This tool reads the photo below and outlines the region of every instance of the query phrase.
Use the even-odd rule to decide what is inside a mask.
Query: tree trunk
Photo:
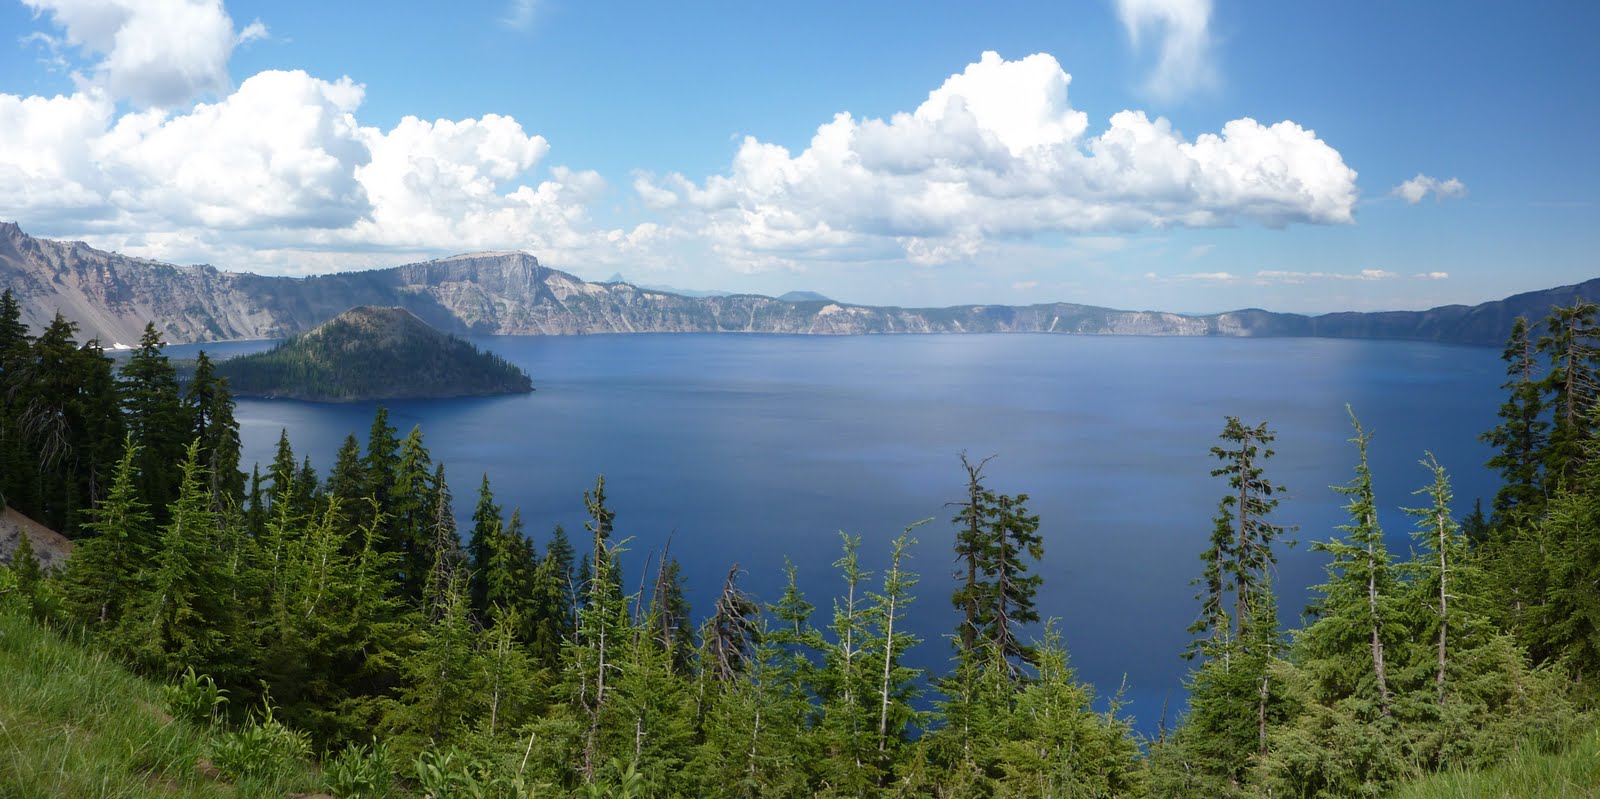
[[[1381,637],[1376,580],[1376,565],[1373,555],[1373,546],[1369,543],[1367,547],[1369,576],[1368,577],[1369,613],[1371,624],[1371,650],[1375,678],[1380,698],[1380,714],[1386,718],[1390,715],[1391,696],[1387,685],[1383,643]],[[1368,526],[1375,524],[1369,516]]]

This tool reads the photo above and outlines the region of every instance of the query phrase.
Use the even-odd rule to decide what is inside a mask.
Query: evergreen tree
[[[276,447],[274,459],[267,476],[272,482],[266,493],[269,507],[274,514],[281,512],[291,513],[294,505],[294,484],[297,476],[297,464],[287,432],[287,428],[282,428]]]
[[[117,632],[118,643],[139,665],[156,674],[171,676],[189,666],[227,685],[238,685],[249,657],[239,657],[232,647],[238,639],[236,608],[231,601],[219,542],[218,519],[212,509],[208,481],[199,461],[198,442],[193,442],[181,463],[179,495],[169,510],[169,521],[162,527],[147,586]]]
[[[533,637],[530,643],[536,660],[541,666],[553,670],[559,665],[562,649],[574,634],[576,624],[574,592],[573,551],[563,527],[556,525],[535,573],[533,596]]]
[[[590,519],[585,522],[585,528],[590,532],[593,542],[593,556],[591,560],[592,568],[598,569],[597,565],[604,552],[613,531],[615,513],[606,506],[604,475],[598,475],[593,491],[584,491],[584,501]]]
[[[1378,717],[1389,717],[1395,707],[1387,664],[1404,637],[1405,626],[1397,608],[1397,576],[1378,523],[1367,454],[1370,436],[1351,412],[1358,457],[1355,477],[1349,485],[1335,489],[1351,499],[1345,507],[1352,521],[1338,528],[1345,533],[1344,538],[1313,544],[1313,550],[1330,553],[1329,581],[1315,589],[1323,596],[1315,606],[1316,619],[1302,634],[1302,659],[1316,681],[1317,696],[1337,698],[1359,696],[1368,701]]]
[[[430,555],[430,546],[438,516],[433,504],[435,489],[431,480],[433,469],[430,454],[424,445],[420,426],[415,426],[401,444],[390,501],[391,505],[391,528],[396,551],[402,554],[401,562],[408,596],[422,598],[433,559]]]
[[[1492,505],[1496,519],[1523,514],[1538,507],[1544,497],[1541,475],[1549,424],[1544,418],[1544,407],[1541,395],[1542,384],[1537,378],[1536,354],[1527,319],[1519,316],[1515,321],[1502,357],[1507,363],[1508,380],[1502,387],[1508,391],[1507,399],[1498,412],[1501,424],[1480,436],[1480,440],[1496,448],[1497,452],[1485,465],[1500,472],[1502,483]]]
[[[654,621],[654,642],[669,655],[669,661],[677,674],[686,675],[692,669],[695,646],[692,622],[679,562],[670,556],[670,539],[658,569],[651,599],[651,617]]]
[[[1547,404],[1552,414],[1552,424],[1544,454],[1543,474],[1546,481],[1555,484],[1569,483],[1575,478],[1578,467],[1588,459],[1587,447],[1593,436],[1591,418],[1600,388],[1596,375],[1597,353],[1592,343],[1597,305],[1580,299],[1573,306],[1554,309],[1546,322],[1547,334],[1538,340],[1536,350],[1549,354],[1550,367],[1541,387],[1550,398]]]
[[[713,607],[713,613],[701,634],[707,657],[702,666],[714,679],[724,682],[732,681],[744,673],[759,641],[759,605],[737,587],[738,565],[734,564],[728,572],[721,592]]]
[[[960,459],[966,478],[967,496],[963,502],[951,503],[959,509],[952,521],[957,527],[955,548],[958,562],[964,574],[959,588],[952,596],[952,604],[963,613],[957,639],[963,653],[971,653],[977,645],[980,628],[988,626],[992,622],[994,601],[989,584],[980,577],[987,568],[990,532],[998,512],[995,494],[983,486],[983,469],[993,456],[974,463],[962,452]]]
[[[863,795],[877,788],[881,775],[876,733],[878,717],[877,676],[871,653],[877,648],[871,637],[871,618],[865,582],[872,575],[859,566],[859,536],[843,535],[844,555],[833,564],[845,581],[845,596],[835,599],[833,619],[829,629],[833,640],[821,643],[822,663],[815,676],[821,706],[816,732],[820,746],[819,778],[838,796]]]
[[[473,526],[469,536],[467,550],[471,565],[470,596],[473,606],[481,611],[487,609],[489,603],[487,580],[489,565],[495,541],[502,529],[502,509],[495,503],[487,472],[482,477],[478,500],[473,513]]]
[[[242,502],[244,494],[244,477],[240,470],[241,446],[238,424],[234,417],[234,404],[225,379],[216,375],[212,362],[202,350],[198,355],[193,376],[184,397],[184,403],[190,419],[189,439],[200,439],[202,463],[207,472],[214,502],[219,510],[226,501]]]
[[[1233,526],[1233,540],[1223,549],[1213,544],[1212,552],[1225,559],[1221,566],[1234,596],[1234,620],[1240,627],[1234,630],[1234,639],[1242,639],[1249,634],[1243,627],[1254,614],[1259,585],[1277,560],[1273,547],[1285,530],[1268,519],[1280,501],[1273,496],[1283,490],[1264,475],[1264,463],[1275,454],[1269,447],[1276,437],[1264,422],[1254,427],[1244,425],[1238,418],[1229,416],[1220,437],[1224,443],[1213,447],[1211,453],[1224,464],[1211,472],[1213,477],[1227,476],[1231,492],[1222,499],[1218,527],[1231,515]]]
[[[464,582],[458,573],[448,584],[440,604],[441,612],[423,629],[421,647],[403,662],[405,681],[399,713],[393,724],[417,743],[430,740],[437,745],[448,745],[464,733],[482,708],[481,697],[473,688],[481,666],[477,650],[478,632],[470,620]]]
[[[158,522],[166,522],[168,506],[177,495],[178,487],[172,465],[182,461],[185,447],[193,437],[181,399],[175,370],[163,352],[164,343],[152,322],[145,327],[139,346],[130,355],[121,370],[121,389],[127,427],[141,447],[139,469],[141,497],[151,509]]]
[[[356,526],[365,526],[366,519],[363,514],[361,499],[368,496],[365,468],[361,461],[361,448],[355,436],[351,433],[345,439],[336,456],[335,464],[326,483],[326,490],[329,495],[340,500],[351,522]]]
[[[363,494],[375,500],[375,517],[381,520],[380,529],[383,533],[381,540],[385,549],[395,552],[399,551],[394,540],[394,506],[392,494],[397,478],[399,441],[396,436],[397,430],[389,424],[387,409],[380,405],[377,409],[370,429],[363,464],[365,468],[367,489]]]
[[[72,616],[92,629],[99,630],[117,625],[137,587],[137,580],[145,573],[153,547],[151,517],[138,492],[135,465],[138,447],[129,436],[106,498],[87,513],[90,519],[84,526],[92,535],[78,544],[68,563],[65,579],[67,607]]]
[[[919,581],[918,576],[904,567],[909,548],[918,542],[909,536],[912,529],[930,520],[925,520],[909,526],[893,543],[889,567],[884,573],[882,593],[871,594],[872,607],[870,613],[874,629],[876,694],[878,708],[875,739],[882,770],[886,777],[893,773],[898,748],[906,743],[908,731],[921,716],[912,708],[922,671],[903,665],[904,655],[921,640],[906,630],[905,615],[914,598],[910,591]],[[1001,652],[1005,652],[1004,640],[996,642]],[[1004,602],[999,608],[1004,619]]]

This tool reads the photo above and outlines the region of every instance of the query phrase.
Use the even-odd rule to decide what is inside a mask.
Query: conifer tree
[[[266,476],[272,482],[266,493],[269,507],[273,513],[283,512],[292,514],[294,498],[294,484],[297,477],[297,464],[286,429],[282,427],[276,447],[274,459]]]
[[[585,523],[585,527],[590,533],[593,540],[591,567],[598,569],[597,565],[604,552],[613,530],[615,513],[606,506],[604,475],[598,475],[593,491],[585,491],[584,498],[586,509],[590,517]]]
[[[830,640],[822,644],[822,663],[815,676],[821,705],[816,733],[821,747],[820,779],[837,794],[860,796],[876,788],[881,775],[876,734],[879,707],[874,691],[878,684],[872,654],[877,644],[871,638],[871,619],[866,583],[872,574],[860,568],[858,550],[861,537],[841,534],[844,540],[844,555],[833,564],[845,581],[845,595],[835,598]]]
[[[1043,555],[1042,539],[1038,533],[1039,517],[1028,513],[1025,505],[1029,498],[1027,494],[1019,494],[1013,497],[1001,494],[996,499],[997,514],[992,528],[993,534],[988,551],[990,575],[993,581],[994,615],[988,629],[983,631],[987,640],[992,641],[1006,658],[1021,663],[1032,663],[1033,649],[1020,639],[1018,627],[1040,621],[1034,600],[1042,580],[1040,575],[1028,573],[1027,560],[1040,561]]]
[[[433,505],[435,490],[431,480],[433,467],[430,454],[424,445],[420,426],[415,426],[401,443],[391,498],[391,522],[396,550],[401,553],[407,593],[414,598],[420,598],[424,592],[427,577],[433,561],[429,552],[438,515]]]
[[[387,550],[397,551],[393,538],[394,520],[394,506],[392,496],[397,477],[399,440],[396,436],[398,430],[389,424],[386,407],[379,405],[376,411],[369,432],[363,464],[365,468],[367,488],[363,495],[372,497],[375,501],[375,517],[383,520],[380,528],[384,534],[380,539]]]
[[[877,686],[876,697],[878,708],[876,731],[877,750],[886,774],[892,772],[896,751],[905,741],[908,728],[919,718],[912,706],[921,672],[903,664],[904,655],[921,640],[906,630],[905,617],[914,598],[910,591],[919,581],[918,576],[904,567],[909,548],[917,543],[910,535],[911,530],[931,520],[924,520],[908,527],[892,544],[889,568],[884,572],[882,592],[871,594],[872,609],[870,613],[875,631],[877,650],[874,654]],[[996,644],[1004,652],[1004,639]]]
[[[140,445],[140,462],[141,497],[151,509],[158,523],[166,521],[167,507],[177,495],[178,487],[172,466],[182,460],[185,446],[192,438],[180,395],[176,372],[163,352],[164,344],[153,323],[147,323],[139,344],[121,369],[121,389],[128,428]]]
[[[1542,385],[1543,390],[1550,398],[1547,404],[1552,413],[1552,425],[1544,455],[1543,474],[1546,482],[1569,483],[1575,478],[1579,466],[1588,459],[1587,447],[1593,436],[1591,418],[1600,389],[1596,373],[1597,353],[1593,343],[1597,305],[1580,299],[1573,306],[1554,309],[1546,322],[1547,334],[1538,340],[1536,348],[1550,357],[1550,366]]]
[[[1549,425],[1545,420],[1540,381],[1537,377],[1536,353],[1527,320],[1519,316],[1515,321],[1502,357],[1507,363],[1508,381],[1501,386],[1508,391],[1507,401],[1499,408],[1500,425],[1479,437],[1498,451],[1485,465],[1500,472],[1502,484],[1494,499],[1493,511],[1497,519],[1521,515],[1538,507],[1544,497],[1541,475]]]
[[[1340,527],[1344,538],[1313,544],[1313,550],[1330,553],[1329,581],[1316,589],[1322,596],[1315,607],[1316,619],[1303,633],[1304,660],[1317,682],[1320,696],[1347,697],[1359,694],[1370,700],[1379,717],[1389,717],[1395,706],[1387,665],[1405,632],[1397,607],[1397,576],[1379,525],[1367,455],[1370,437],[1351,412],[1358,457],[1356,475],[1349,485],[1335,489],[1351,499],[1345,507],[1352,521]]]
[[[68,563],[65,579],[67,607],[72,616],[94,630],[105,629],[118,623],[146,568],[153,548],[151,516],[138,493],[135,466],[138,447],[130,435],[126,439],[124,456],[119,462],[106,498],[87,512],[89,519],[83,526],[92,535],[79,543]]]
[[[474,690],[480,667],[477,650],[478,632],[470,620],[463,579],[458,573],[449,581],[439,602],[440,613],[423,628],[421,647],[403,662],[405,677],[400,716],[394,723],[418,742],[432,740],[437,745],[448,745],[466,730],[469,722],[482,709],[481,696]]]
[[[562,526],[556,525],[536,570],[533,593],[534,609],[532,649],[537,662],[545,668],[554,669],[558,666],[563,646],[573,636],[576,624],[574,595],[573,550]]]
[[[654,621],[654,642],[669,655],[669,660],[676,674],[685,675],[692,669],[695,646],[692,622],[679,562],[670,556],[670,539],[659,564],[651,600],[651,617]]]
[[[208,481],[199,462],[198,443],[193,442],[181,464],[180,492],[169,512],[169,521],[162,527],[147,586],[116,635],[119,643],[143,668],[168,677],[189,666],[226,684],[233,684],[250,659],[230,650],[238,620],[229,597],[218,539],[217,517],[212,510]]]
[[[977,645],[979,630],[990,623],[993,613],[993,597],[988,584],[981,576],[987,568],[990,534],[997,512],[995,494],[983,486],[983,469],[993,456],[974,463],[963,452],[960,459],[966,478],[967,497],[960,503],[952,503],[959,509],[952,521],[957,527],[956,554],[963,575],[960,586],[952,596],[952,604],[963,613],[957,638],[962,653],[971,653]]]
[[[472,575],[469,583],[471,600],[475,608],[487,609],[489,603],[487,581],[489,565],[496,539],[500,535],[502,527],[502,509],[495,503],[487,472],[482,477],[477,503],[472,516],[473,524],[468,540],[467,550],[471,565]]]
[[[358,526],[363,526],[365,519],[361,510],[362,503],[358,501],[367,496],[367,483],[364,466],[361,461],[361,451],[359,443],[353,434],[348,434],[337,453],[335,463],[326,483],[327,494],[341,500],[347,516]]]
[[[201,459],[207,472],[216,507],[220,509],[226,500],[242,501],[244,488],[243,475],[240,471],[241,445],[238,424],[234,417],[234,404],[225,379],[217,376],[212,362],[202,350],[197,357],[194,374],[183,399],[190,421],[189,437],[201,440]]]
[[[734,564],[726,576],[722,590],[713,607],[713,612],[702,633],[707,659],[702,665],[716,681],[729,682],[744,673],[759,639],[759,605],[737,586],[738,564]]]
[[[1225,559],[1221,566],[1234,597],[1235,640],[1249,635],[1243,627],[1254,612],[1259,584],[1276,561],[1273,545],[1283,534],[1283,529],[1268,519],[1280,501],[1273,496],[1283,490],[1264,475],[1264,463],[1276,453],[1268,447],[1276,437],[1264,422],[1254,427],[1243,425],[1239,417],[1227,417],[1220,437],[1224,443],[1211,449],[1212,455],[1223,462],[1211,475],[1227,477],[1231,491],[1222,501],[1217,523],[1219,528],[1231,516],[1234,539],[1223,548],[1214,543],[1211,552]],[[1214,578],[1207,576],[1206,581],[1214,584]]]

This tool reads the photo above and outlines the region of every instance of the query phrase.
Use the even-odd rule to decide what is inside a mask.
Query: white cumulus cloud
[[[1357,194],[1355,175],[1335,149],[1293,121],[1268,125],[1246,118],[1229,121],[1217,132],[1186,139],[1165,119],[1134,111],[1116,112],[1106,130],[1090,136],[1088,116],[1069,105],[1070,77],[1048,53],[1010,61],[987,51],[980,60],[947,80],[913,111],[878,120],[841,113],[819,128],[800,153],[750,137],[744,138],[727,173],[696,181],[679,174],[637,176],[634,185],[642,201],[712,242],[714,249],[734,259],[902,258],[930,264],[970,257],[991,240],[1055,232],[1076,233],[1260,223],[1267,226],[1351,223]]]
[[[307,270],[392,263],[399,257],[484,249],[529,249],[558,260],[578,254],[596,260],[620,258],[664,237],[652,226],[631,231],[590,230],[587,214],[607,185],[596,172],[552,166],[543,181],[526,180],[551,149],[543,137],[529,133],[512,117],[491,114],[475,119],[427,121],[408,116],[387,131],[358,122],[364,88],[347,78],[328,82],[299,71],[266,71],[250,77],[223,99],[177,112],[155,109],[117,114],[114,100],[96,89],[52,98],[0,95],[0,218],[21,220],[27,227],[64,230],[131,253],[170,260],[210,260],[238,268]],[[383,257],[336,259],[315,254],[341,252],[391,253]]]
[[[1193,91],[1213,85],[1216,79],[1211,53],[1212,39],[1209,28],[1212,11],[1212,0],[1116,0],[1118,15],[1134,48],[1141,48],[1148,37],[1157,39],[1158,57],[1147,83],[1147,89],[1159,99],[1173,99]]]
[[[227,64],[235,45],[265,36],[266,28],[258,20],[237,33],[220,0],[22,0],[35,14],[48,15],[64,32],[65,42],[94,60],[87,74],[78,74],[80,84],[100,88],[115,98],[126,98],[142,106],[172,107],[202,95],[222,96],[229,88]]]
[[[1404,199],[1408,204],[1415,205],[1431,193],[1439,200],[1446,199],[1456,199],[1466,196],[1467,188],[1463,182],[1456,178],[1441,180],[1420,173],[1413,178],[1403,182],[1391,190],[1391,195]]]

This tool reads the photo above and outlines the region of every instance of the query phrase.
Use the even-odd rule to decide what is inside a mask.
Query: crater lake
[[[1043,618],[1056,618],[1079,674],[1105,695],[1125,686],[1125,709],[1153,736],[1165,702],[1182,707],[1187,629],[1198,609],[1192,586],[1226,480],[1209,476],[1225,415],[1269,423],[1278,436],[1265,474],[1285,489],[1276,517],[1301,544],[1280,550],[1277,578],[1283,624],[1294,627],[1327,559],[1307,544],[1332,537],[1346,518],[1334,487],[1352,479],[1355,456],[1347,402],[1373,434],[1371,463],[1382,522],[1397,558],[1409,553],[1412,521],[1400,508],[1425,504],[1411,493],[1431,480],[1418,461],[1431,451],[1451,473],[1459,518],[1497,488],[1478,435],[1495,424],[1504,376],[1498,350],[1406,342],[1308,339],[1081,337],[1057,335],[821,336],[639,334],[562,337],[481,337],[472,339],[532,374],[536,393],[508,397],[387,403],[400,435],[419,424],[435,461],[443,463],[465,531],[484,472],[507,513],[519,507],[529,533],[541,548],[557,523],[585,550],[583,493],[603,473],[619,540],[628,539],[624,583],[630,593],[668,540],[683,568],[696,624],[706,615],[730,565],[739,564],[743,590],[770,603],[782,593],[784,558],[794,562],[819,626],[827,623],[841,576],[829,565],[840,556],[840,531],[862,536],[863,567],[884,567],[891,539],[920,519],[910,566],[923,576],[908,619],[921,639],[910,664],[942,673],[950,666],[955,564],[951,518],[965,487],[958,456],[990,457],[987,485],[1000,493],[1027,493],[1045,542],[1038,606]],[[281,429],[288,429],[297,458],[309,455],[324,477],[347,433],[364,443],[376,405],[240,399],[237,408],[246,463],[269,464]],[[203,349],[217,358],[266,348],[270,341],[168,347],[175,359]]]

